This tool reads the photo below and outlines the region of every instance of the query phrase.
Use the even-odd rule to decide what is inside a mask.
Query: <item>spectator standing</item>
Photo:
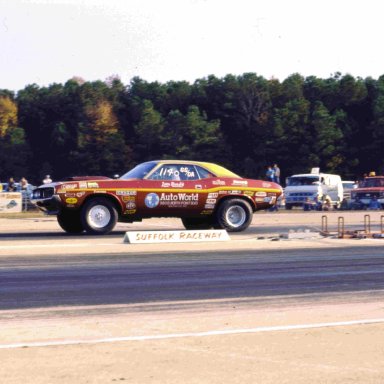
[[[274,180],[272,180],[278,184],[280,184],[280,169],[277,164],[274,164],[273,168],[274,174]]]
[[[28,182],[25,177],[22,177],[20,181],[21,189],[23,191],[27,190],[28,186]]]
[[[52,183],[52,178],[51,180],[50,175],[46,175],[44,179],[43,180],[43,184],[47,184]]]
[[[266,172],[266,177],[268,181],[274,181],[274,171],[271,166],[269,166]]]
[[[15,178],[11,177],[8,182],[8,184],[7,191],[10,192],[15,192],[17,190],[14,179]]]

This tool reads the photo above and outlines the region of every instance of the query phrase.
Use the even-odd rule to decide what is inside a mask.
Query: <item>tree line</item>
[[[116,76],[103,81],[88,82],[78,78],[69,79],[65,84],[53,84],[47,87],[29,85],[16,93],[0,89],[0,180],[25,176],[38,185],[45,174],[51,174],[55,180],[75,175],[106,175],[122,174],[136,164],[147,160],[164,158],[191,159],[218,163],[245,177],[264,178],[266,166],[276,163],[281,167],[283,176],[308,171],[313,166],[327,172],[340,174],[345,179],[354,179],[365,172],[374,171],[381,174],[384,169],[384,77],[364,79],[338,73],[327,79],[293,74],[284,80],[267,79],[254,73],[246,73],[239,76],[230,75],[220,78],[213,76],[197,80],[192,84],[185,81],[148,82],[140,78],[133,78],[127,86]]]

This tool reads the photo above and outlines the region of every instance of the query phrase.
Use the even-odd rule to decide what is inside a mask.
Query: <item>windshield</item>
[[[312,185],[319,182],[319,176],[304,176],[300,177],[288,177],[287,180],[287,186],[299,186]]]
[[[342,182],[343,188],[346,189],[354,189],[355,187],[355,183],[353,182]]]
[[[360,187],[364,188],[379,187],[384,187],[384,178],[367,178],[363,180],[359,186]]]
[[[143,179],[157,164],[157,162],[147,162],[138,165],[128,172],[120,177],[120,179],[124,180],[131,179]]]

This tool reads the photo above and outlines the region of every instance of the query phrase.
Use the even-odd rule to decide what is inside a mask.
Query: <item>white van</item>
[[[312,168],[311,173],[293,175],[287,178],[286,179],[286,187],[284,190],[286,209],[292,209],[293,206],[302,206],[307,199],[308,198],[313,201],[317,197],[320,201],[329,195],[333,206],[338,207],[343,199],[343,187],[341,178],[339,175],[320,173],[320,168]]]

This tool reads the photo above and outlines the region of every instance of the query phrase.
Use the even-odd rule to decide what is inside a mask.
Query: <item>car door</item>
[[[200,211],[201,207],[204,203],[202,196],[204,190],[195,166],[190,164],[164,163],[158,167],[142,181],[142,186],[138,192],[138,200],[141,202],[138,213],[144,216],[150,217],[159,216],[174,216],[181,217],[185,215],[190,215]]]

